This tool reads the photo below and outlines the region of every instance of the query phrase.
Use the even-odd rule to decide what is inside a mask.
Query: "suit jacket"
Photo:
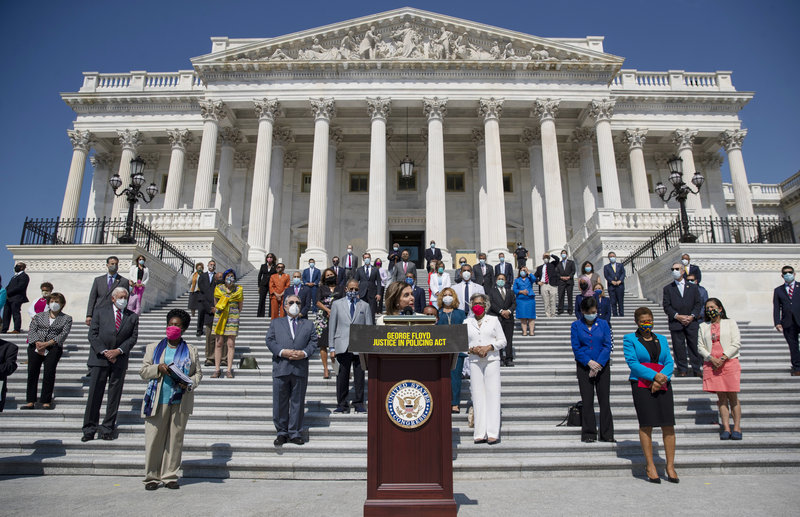
[[[616,273],[612,268],[612,266],[610,263],[605,265],[603,269],[604,278],[606,279],[607,283],[608,289],[624,289],[624,281],[626,277],[625,267],[620,263],[618,261],[615,265],[616,269]],[[612,284],[611,281],[622,281],[622,283],[618,286]]]
[[[193,345],[187,343],[190,359],[189,376],[192,380],[193,386],[191,391],[184,391],[179,404],[179,409],[181,413],[188,414],[192,414],[194,405],[194,392],[203,377],[197,350]],[[146,381],[159,378],[154,400],[159,401],[164,376],[158,370],[159,363],[154,364],[153,359],[154,352],[159,342],[155,342],[147,345],[142,364],[139,373],[141,378]],[[146,418],[144,414],[144,404],[142,404],[140,416]],[[163,354],[159,362],[163,363],[165,354]]]
[[[598,318],[593,324],[590,331],[583,319],[574,321],[571,326],[571,342],[574,356],[576,361],[587,367],[589,360],[594,360],[602,366],[606,366],[607,362],[609,361],[612,347],[611,329],[606,321]]]
[[[359,297],[362,299],[372,299],[379,294],[380,285],[381,281],[377,266],[370,265],[370,271],[368,276],[365,265],[360,267],[355,272],[354,277],[359,283]]]
[[[463,282],[459,283],[452,287],[455,291],[458,297],[459,301],[459,306],[458,308],[467,312],[467,304],[469,303],[469,299],[465,299],[464,293],[467,283],[462,281]],[[477,293],[481,293],[486,294],[483,286],[472,281],[469,281],[469,297]]]
[[[136,344],[138,337],[138,327],[139,319],[138,315],[128,309],[124,309],[120,330],[116,331],[115,320],[115,311],[113,305],[109,304],[97,308],[96,312],[92,319],[88,335],[88,339],[90,346],[88,361],[88,366],[94,366],[105,367],[111,364],[102,353],[107,350],[121,349],[123,353],[117,357],[117,362],[122,362],[121,366],[126,369],[131,350]]]
[[[505,335],[498,320],[495,316],[485,315],[480,327],[475,316],[469,316],[464,323],[467,327],[468,335],[468,345],[470,349],[479,346],[493,345],[493,349],[483,358],[476,356],[471,357],[469,361],[486,362],[495,362],[500,360],[500,350],[507,346]]]
[[[393,281],[405,281],[406,276],[407,272],[412,273],[415,281],[417,276],[416,267],[415,263],[411,261],[407,261],[407,268],[405,272],[404,269],[403,262],[399,261],[396,265],[392,271],[392,277]]]
[[[514,279],[514,270],[512,265],[508,262],[503,262],[505,263],[495,265],[494,274],[494,279],[500,274],[504,274],[506,277],[506,282],[510,284]]]
[[[401,261],[401,250],[396,251],[392,250],[388,255],[387,259],[388,265],[388,271],[392,272],[396,264]]]
[[[432,249],[429,247],[427,247],[424,255],[426,262],[426,269],[429,269],[430,262],[435,259],[435,260],[440,261],[443,259],[441,249],[437,248]]]
[[[87,310],[87,317],[93,317],[94,312],[102,305],[111,305],[111,292],[118,287],[129,288],[129,281],[117,273],[112,284],[111,289],[108,289],[107,280],[108,275],[104,274],[95,278],[90,291]]]
[[[730,359],[738,357],[741,344],[741,338],[737,323],[731,319],[720,319],[720,343],[723,349],[724,355]],[[704,322],[699,325],[698,336],[698,351],[705,361],[709,361],[713,345],[711,333],[711,322]]]
[[[20,303],[24,303],[29,301],[26,294],[29,281],[29,276],[24,271],[19,274],[14,276],[8,283],[6,287],[7,297],[7,302]]]
[[[273,295],[279,295],[284,293],[286,289],[290,286],[291,282],[291,278],[288,274],[284,273],[282,275],[276,273],[270,277],[269,292]]]
[[[576,271],[576,267],[574,261],[568,259],[564,262],[559,259],[556,266],[556,274],[559,278],[558,282],[561,283],[560,276],[568,276],[569,280],[563,282],[564,285],[570,286],[574,286],[574,278]]]
[[[5,404],[7,388],[7,377],[14,373],[18,367],[17,362],[18,347],[12,342],[0,339],[0,380],[2,380],[2,388],[0,388],[0,412],[2,412]]]
[[[290,327],[289,318],[285,317],[272,321],[266,337],[266,344],[272,354],[273,365],[272,372],[273,377],[293,375],[304,377],[308,376],[309,359],[314,353],[317,348],[317,336],[313,322],[299,317],[295,336],[293,340]],[[307,357],[300,360],[291,360],[280,356],[280,352],[285,349],[305,351]]]
[[[650,353],[640,342],[635,332],[624,335],[623,342],[624,357],[631,371],[629,379],[636,381],[640,379],[649,381],[653,381],[657,372],[653,369],[642,364],[651,362]],[[658,341],[660,345],[660,352],[657,364],[664,365],[660,372],[670,379],[674,371],[674,362],[670,350],[669,344],[665,336],[653,333],[653,335]]]
[[[371,310],[368,303],[360,299],[356,301],[356,306],[353,319],[350,318],[350,301],[346,298],[341,298],[332,302],[328,330],[329,348],[338,354],[347,352],[349,347],[350,331],[351,324],[372,325],[373,323]]]
[[[307,318],[309,312],[312,308],[312,304],[316,305],[316,300],[312,301],[312,289],[304,285],[300,285],[298,295],[301,301],[301,308],[300,317]],[[293,285],[290,285],[284,293],[284,301],[286,296],[293,295],[295,294]]]
[[[513,322],[514,318],[514,313],[516,306],[516,297],[512,289],[508,287],[505,287],[505,298],[502,296],[498,287],[494,287],[487,291],[489,297],[490,307],[488,313],[491,315],[496,316],[501,323],[506,322]],[[499,314],[503,310],[510,310],[512,314],[510,318],[504,318]]]
[[[209,272],[205,271],[200,275],[198,276],[197,285],[197,290],[201,293],[203,302],[207,312],[211,311],[215,305],[214,298],[214,291],[219,282],[215,279],[216,272],[211,273],[213,279],[209,279]]]
[[[358,268],[359,262],[359,257],[354,253],[352,256],[352,269],[354,270]],[[340,257],[340,265],[344,268],[348,267],[347,266],[347,255],[346,253]]]
[[[63,347],[65,341],[71,330],[73,321],[72,317],[62,312],[59,313],[51,324],[49,320],[49,311],[45,311],[35,315],[32,319],[29,327],[28,338],[28,343],[32,346],[37,342],[44,342],[53,340],[57,343],[51,347]]]
[[[301,276],[303,284],[310,283],[314,283],[316,288],[319,286],[321,279],[321,273],[320,269],[315,267],[314,269],[308,268],[304,269]]]
[[[271,276],[277,272],[275,264],[271,265],[271,266],[265,262],[260,267],[258,277],[258,287],[263,288],[268,288],[270,279]]]
[[[426,305],[426,297],[424,289],[415,285],[412,290],[414,298],[414,309],[415,313],[421,314],[423,310]]]
[[[598,318],[606,321],[611,326],[611,319],[612,315],[610,299],[605,296],[601,298],[596,295],[592,296],[597,300]],[[575,302],[575,315],[578,320],[582,319],[583,315],[580,308],[580,305],[584,298],[583,294],[577,294]]]
[[[337,266],[331,266],[331,268],[336,274],[336,283],[337,287],[343,285],[347,279],[346,275],[345,270],[341,265]]]
[[[800,327],[800,282],[794,281],[793,299],[789,299],[785,283],[775,288],[773,298],[773,319],[775,327],[780,324],[785,328],[789,327],[793,324]]]
[[[700,269],[699,267],[695,265],[690,263],[688,270],[688,274],[690,275],[694,275],[698,284],[701,283],[702,278],[702,274]]]
[[[556,255],[551,255],[552,260],[547,264],[548,285],[556,287],[558,285],[559,277],[556,271],[559,259]],[[544,281],[544,264],[540,264],[537,268],[535,274],[537,281]],[[541,285],[540,287],[540,294],[541,292]]]
[[[482,285],[487,293],[493,288],[495,283],[494,276],[494,267],[489,264],[485,264],[486,274],[483,273],[482,268],[479,262],[473,266],[473,281]]]
[[[681,330],[684,325],[674,318],[675,314],[682,315],[694,315],[695,320],[688,327],[693,326],[700,317],[703,310],[700,293],[696,285],[686,282],[683,297],[674,281],[664,287],[663,292],[662,304],[665,313],[668,317],[669,327],[670,330]]]

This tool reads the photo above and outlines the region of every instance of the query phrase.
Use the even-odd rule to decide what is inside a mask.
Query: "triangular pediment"
[[[557,64],[589,65],[593,69],[611,69],[615,71],[622,67],[623,58],[561,41],[544,38],[412,8],[403,8],[277,37],[247,42],[191,60],[198,70],[229,65],[239,67],[253,64],[260,68],[265,65],[285,66],[294,63],[307,65],[339,63],[428,61],[432,63],[479,62],[517,63],[549,68]]]

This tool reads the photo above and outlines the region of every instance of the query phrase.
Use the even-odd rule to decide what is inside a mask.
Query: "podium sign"
[[[369,381],[367,500],[364,505],[364,516],[456,516],[457,508],[453,495],[451,397],[450,373],[454,355],[468,349],[466,326],[460,325],[413,325],[422,318],[410,316],[404,325],[389,324],[382,326],[352,325],[349,351],[367,355]],[[386,317],[385,323],[394,323],[398,319]]]

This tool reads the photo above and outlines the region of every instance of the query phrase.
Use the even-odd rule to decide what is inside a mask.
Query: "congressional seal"
[[[391,388],[386,399],[386,410],[389,417],[397,426],[406,429],[413,429],[421,426],[427,421],[432,413],[433,400],[427,387],[415,380],[402,380]]]

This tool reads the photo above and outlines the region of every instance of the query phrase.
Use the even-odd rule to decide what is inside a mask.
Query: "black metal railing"
[[[79,245],[102,244],[118,244],[118,238],[126,233],[126,219],[112,219],[108,218],[96,219],[38,219],[26,218],[19,245]],[[194,262],[163,237],[139,221],[135,219],[131,233],[140,247],[180,273],[189,275],[194,269]]]
[[[741,218],[737,217],[717,218],[710,217],[706,218],[689,217],[689,232],[697,237],[696,243],[719,244],[797,243],[791,221],[787,219]],[[623,265],[630,268],[631,273],[640,269],[679,244],[682,233],[680,220],[676,220],[642,245],[624,260]]]

